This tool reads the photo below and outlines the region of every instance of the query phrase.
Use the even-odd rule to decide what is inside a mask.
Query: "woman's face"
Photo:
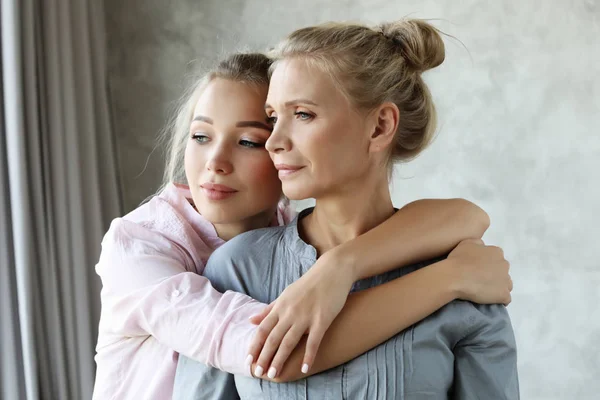
[[[185,171],[195,205],[199,212],[213,224],[232,224],[244,222],[245,220],[272,216],[281,195],[281,183],[269,155],[264,146],[271,133],[271,126],[268,122],[264,109],[267,87],[257,87],[224,79],[215,79],[208,84],[197,102],[190,128],[188,141],[185,154]]]
[[[318,198],[346,191],[366,176],[370,163],[367,119],[357,111],[340,91],[336,88],[327,74],[299,59],[280,60],[273,72],[267,98],[266,113],[274,124],[274,129],[266,144],[268,150],[279,173],[285,195],[292,199]]]

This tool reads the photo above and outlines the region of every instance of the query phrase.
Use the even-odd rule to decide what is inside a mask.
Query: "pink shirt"
[[[216,291],[202,274],[206,262],[212,252],[225,242],[218,237],[212,224],[202,217],[190,204],[191,194],[188,187],[171,184],[159,195],[122,218],[113,221],[102,242],[102,251],[96,270],[103,283],[101,294],[102,308],[96,352],[97,372],[93,398],[98,400],[111,399],[171,399],[178,353],[228,372],[250,376],[250,370],[245,365],[246,352],[256,327],[248,322],[249,317],[260,312],[266,306],[242,294],[229,291],[223,294]],[[282,205],[278,210],[276,224],[282,225],[293,218],[293,212]]]

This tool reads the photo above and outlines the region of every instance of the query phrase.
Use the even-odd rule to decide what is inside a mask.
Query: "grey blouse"
[[[399,399],[449,399],[474,400],[519,399],[516,346],[510,319],[505,307],[501,305],[481,305],[459,300],[452,302],[425,319],[371,350],[343,365],[299,381],[288,383],[273,383],[259,379],[231,375],[181,356],[178,364],[175,381],[174,399],[235,399],[238,395],[242,399]],[[288,226],[256,230],[237,236],[214,252],[207,264],[204,274],[218,291],[232,290],[244,293],[264,303],[269,303],[277,298],[286,287],[301,277],[316,261],[316,250],[299,238],[297,220],[313,211],[307,208]],[[359,281],[354,285],[353,292],[381,284],[414,271],[436,261],[432,260]]]

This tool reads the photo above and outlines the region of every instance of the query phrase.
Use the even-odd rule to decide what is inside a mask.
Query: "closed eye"
[[[263,148],[265,144],[261,143],[254,142],[247,140],[240,140],[239,144],[244,147],[251,148]]]

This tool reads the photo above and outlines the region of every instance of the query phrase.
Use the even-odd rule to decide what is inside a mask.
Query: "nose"
[[[227,175],[233,172],[233,165],[231,161],[231,151],[224,146],[220,145],[219,146],[215,146],[208,159],[206,165],[206,169],[216,174]]]
[[[283,123],[278,121],[275,125],[273,130],[269,138],[265,143],[265,147],[269,153],[278,154],[282,152],[290,151],[291,147],[291,142],[287,134],[287,130],[283,124]]]

